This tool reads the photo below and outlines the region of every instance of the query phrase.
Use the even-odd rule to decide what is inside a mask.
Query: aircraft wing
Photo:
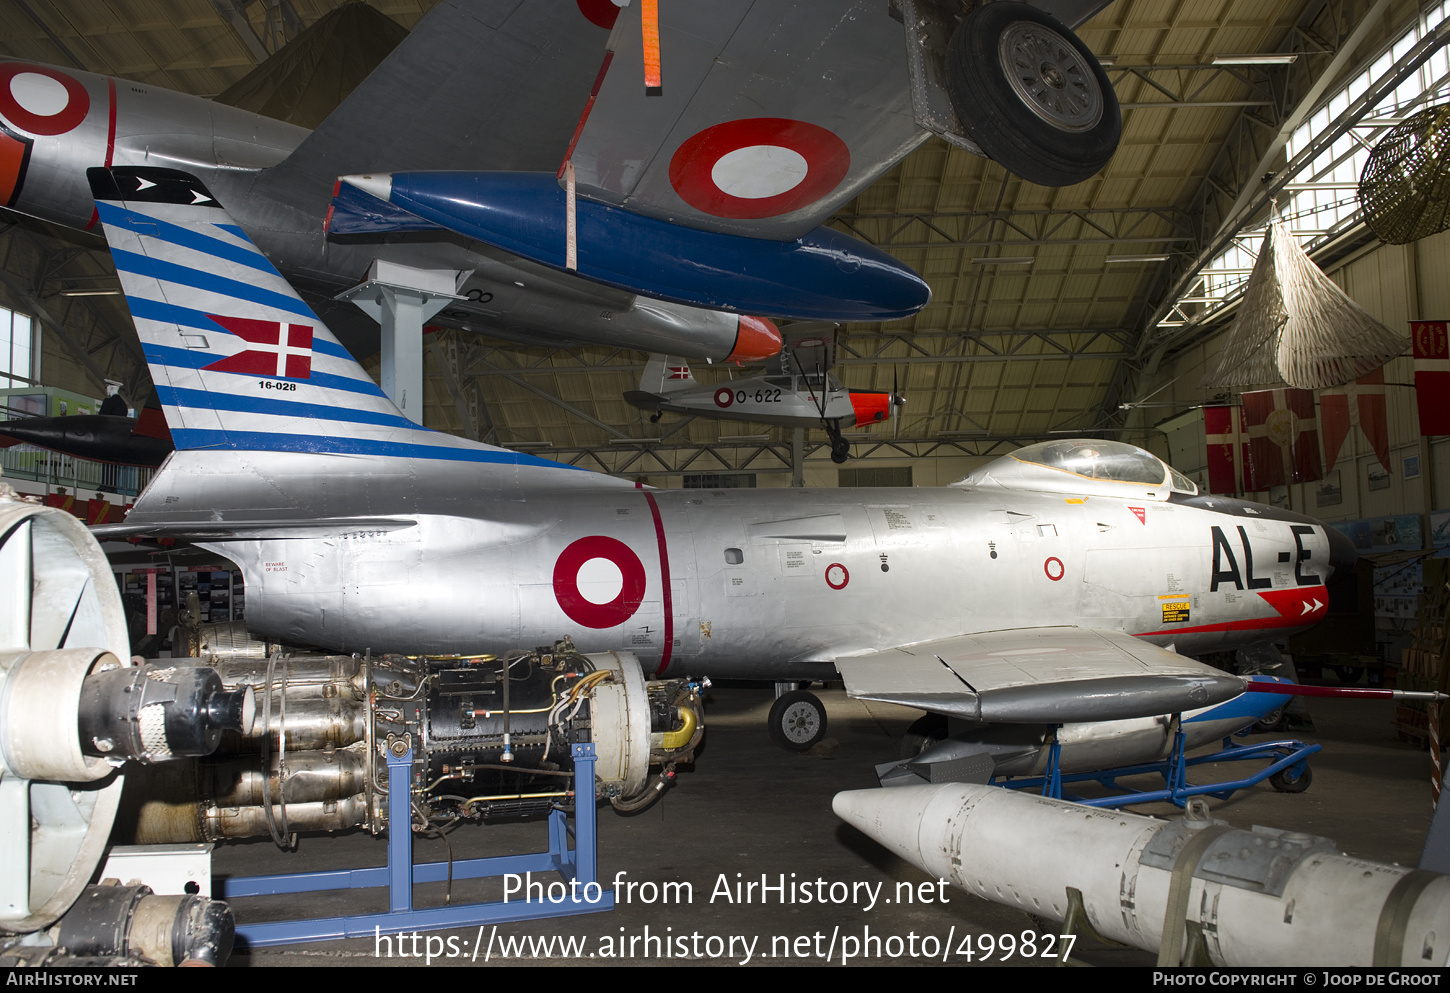
[[[979,723],[1072,723],[1116,720],[1181,712],[1221,703],[1243,692],[1243,680],[1124,633],[1063,626],[1016,629],[978,633],[836,661],[851,697],[901,704]]]
[[[781,354],[788,352],[802,374],[810,374],[819,371],[828,371],[834,366],[836,359],[836,324],[824,325],[819,322],[803,322],[783,329],[784,347]]]
[[[658,4],[658,49],[661,86],[647,94],[641,4],[632,3],[620,10],[592,106],[583,122],[571,155],[580,194],[639,213],[692,227],[782,241],[793,240],[816,227],[928,137],[915,123],[909,90],[904,29],[883,0],[815,0],[786,4],[773,0],[715,0],[711,3]]]
[[[322,218],[338,175],[421,170],[506,170],[555,172],[563,158],[600,67],[611,32],[590,20],[574,0],[442,0],[359,87],[287,159],[260,176],[256,191]]]

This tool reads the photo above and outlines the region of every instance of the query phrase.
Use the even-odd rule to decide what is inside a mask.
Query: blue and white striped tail
[[[565,467],[560,464],[428,430],[406,419],[197,179],[176,170],[139,167],[88,170],[88,177],[112,255],[177,449],[222,449],[368,455]]]

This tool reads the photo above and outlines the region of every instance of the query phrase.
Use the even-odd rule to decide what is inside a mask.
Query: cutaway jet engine
[[[215,756],[156,770],[134,793],[135,841],[142,843],[193,842],[269,836],[281,846],[295,833],[365,827],[375,834],[387,828],[387,754],[395,745],[413,750],[414,815],[430,824],[538,813],[575,802],[571,744],[591,741],[596,749],[596,796],[626,810],[644,807],[670,784],[676,765],[690,762],[704,731],[699,686],[682,680],[645,681],[638,659],[627,653],[579,654],[568,644],[512,654],[438,657],[305,655],[284,653],[254,641],[232,656],[207,659],[229,688],[250,688],[259,699],[257,727],[249,734],[228,736]]]

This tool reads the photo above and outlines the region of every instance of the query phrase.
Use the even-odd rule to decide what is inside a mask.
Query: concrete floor
[[[950,887],[923,903],[891,903],[897,881],[930,882],[924,875],[835,818],[829,805],[836,791],[875,787],[872,764],[896,757],[899,738],[918,712],[899,707],[848,700],[840,690],[824,691],[832,747],[826,755],[788,754],[773,746],[764,727],[772,693],[766,688],[716,687],[707,709],[707,739],[697,762],[657,806],[632,817],[600,809],[600,881],[690,882],[694,899],[669,904],[621,901],[611,912],[501,925],[433,933],[435,950],[457,949],[458,958],[433,958],[431,965],[473,965],[473,950],[493,940],[492,964],[734,964],[747,960],[746,943],[755,938],[751,964],[819,965],[834,936],[833,964],[855,948],[864,964],[942,964],[921,954],[931,943],[959,945],[965,935],[1021,935],[1035,926],[1024,913],[982,901]],[[1215,815],[1241,828],[1256,824],[1326,835],[1352,855],[1402,864],[1417,863],[1430,818],[1428,754],[1396,739],[1389,704],[1315,700],[1310,703],[1317,733],[1300,736],[1325,746],[1312,761],[1314,782],[1305,794],[1283,795],[1263,784],[1211,805]],[[304,837],[293,855],[262,841],[218,847],[212,869],[217,876],[354,868],[385,862],[384,840],[352,835]],[[232,966],[423,965],[429,944],[426,935],[404,943],[358,939],[237,951]],[[876,906],[730,902],[712,895],[721,880],[732,883],[794,873],[797,880],[883,885]],[[376,912],[386,908],[382,890],[239,899],[232,903],[238,923]],[[545,846],[543,823],[462,826],[449,835],[457,859],[539,850]],[[582,952],[534,956],[500,954],[501,938],[582,937]],[[1098,948],[1083,940],[1073,956],[1098,965],[1152,966],[1149,952]],[[455,882],[453,903],[500,898],[499,883]],[[442,903],[442,883],[416,887],[417,905]],[[419,860],[445,860],[447,852],[439,841],[419,841]],[[1173,817],[1174,807],[1155,804],[1138,812]],[[915,935],[915,957],[886,938],[908,943]],[[643,944],[644,937],[675,939],[674,944]],[[1016,957],[1006,964],[1052,964]],[[860,950],[867,936],[884,942]],[[947,964],[967,964],[952,954]]]

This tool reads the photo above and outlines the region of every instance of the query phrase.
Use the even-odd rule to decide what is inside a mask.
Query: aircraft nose
[[[1325,525],[1325,529],[1330,547],[1331,578],[1338,579],[1352,572],[1358,557],[1357,551],[1349,537],[1335,527]]]
[[[774,357],[780,352],[783,340],[779,330],[773,322],[767,319],[744,315],[740,315],[736,343],[726,360],[738,363],[758,361]]]

